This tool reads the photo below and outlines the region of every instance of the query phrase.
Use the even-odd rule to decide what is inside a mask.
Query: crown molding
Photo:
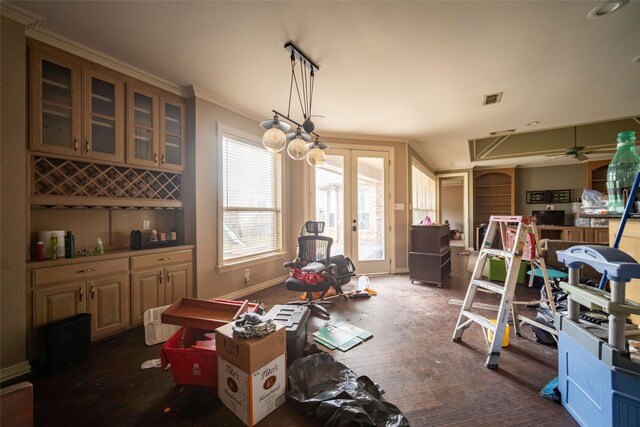
[[[36,28],[40,28],[45,22],[46,18],[23,9],[11,4],[7,4],[5,1],[0,4],[0,15],[4,16],[15,21],[25,25],[25,31],[27,31]]]
[[[432,158],[426,154],[426,153],[423,149],[415,140],[409,138],[408,143],[409,147],[410,147],[417,153],[418,153],[427,164],[427,165],[431,167],[435,174],[436,169],[435,164]]]
[[[25,25],[25,35],[29,37],[104,66],[177,95],[186,97],[187,93],[186,89],[174,83],[133,66],[75,41],[45,29],[41,27],[47,19],[11,4],[5,4],[4,1],[1,5],[1,14]]]
[[[197,86],[191,85],[187,91],[188,97],[194,97],[199,98],[224,108],[254,120],[259,121],[264,120],[266,116],[261,116],[253,111],[247,109],[238,105],[223,99]]]

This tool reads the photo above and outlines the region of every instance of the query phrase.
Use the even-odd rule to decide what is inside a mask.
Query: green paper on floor
[[[314,340],[332,350],[336,348],[343,351],[347,351],[367,339],[373,337],[372,333],[355,326],[342,322],[335,323],[337,324],[326,327],[314,332]]]

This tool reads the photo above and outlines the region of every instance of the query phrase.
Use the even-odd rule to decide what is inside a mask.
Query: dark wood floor
[[[370,276],[371,285],[379,295],[370,299],[335,300],[331,321],[345,321],[373,332],[374,337],[347,352],[333,351],[332,355],[359,375],[367,375],[385,390],[384,398],[400,408],[413,426],[533,426],[577,426],[562,405],[539,397],[538,392],[557,375],[557,348],[537,344],[528,326],[521,337],[510,335],[510,346],[502,351],[497,371],[485,369],[486,350],[480,327],[475,325],[464,332],[463,343],[453,343],[451,338],[460,307],[448,301],[464,297],[470,274],[465,269],[468,256],[457,254],[463,249],[454,247],[452,276],[441,289],[427,284],[411,284],[408,275]],[[239,426],[244,425],[218,400],[215,388],[174,385],[170,372],[158,369],[140,370],[142,362],[159,357],[160,345],[145,346],[143,328],[137,328],[114,338],[92,346],[89,361],[50,377],[33,377],[35,425],[188,425]],[[288,402],[260,422],[259,426],[321,426],[317,419],[300,416]],[[250,295],[268,307],[291,300],[293,295],[281,285]],[[518,286],[518,300],[539,297],[538,290]],[[309,323],[309,333],[330,323],[313,316]],[[483,294],[483,302],[496,303],[498,298]],[[344,290],[354,289],[358,280],[352,280]]]

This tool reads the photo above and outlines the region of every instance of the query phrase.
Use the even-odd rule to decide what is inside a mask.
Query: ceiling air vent
[[[487,105],[496,104],[500,102],[501,101],[502,93],[504,92],[500,92],[492,94],[484,95],[483,100],[483,105]]]
[[[498,136],[511,134],[515,132],[517,130],[515,129],[510,129],[506,130],[490,132],[491,137],[492,136]]]

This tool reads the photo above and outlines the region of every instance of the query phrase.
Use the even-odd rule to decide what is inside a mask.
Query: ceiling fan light
[[[307,161],[311,166],[316,167],[324,164],[326,160],[326,157],[324,152],[318,147],[313,147],[309,152],[307,156]]]
[[[288,154],[292,159],[297,160],[303,160],[307,155],[309,151],[307,144],[304,140],[300,138],[296,138],[289,143],[287,149]]]
[[[262,141],[264,147],[269,151],[273,153],[277,153],[281,151],[285,148],[287,142],[287,138],[284,132],[274,125],[274,126],[266,131],[263,136]]]

